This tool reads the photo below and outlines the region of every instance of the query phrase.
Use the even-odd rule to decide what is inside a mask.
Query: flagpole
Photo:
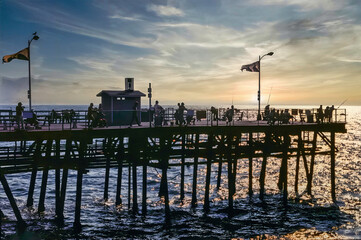
[[[29,108],[30,112],[32,110],[31,97],[31,64],[30,49],[31,40],[28,40],[28,50],[29,58],[28,65],[29,81],[28,100],[29,98]]]
[[[257,119],[258,121],[261,120],[260,106],[261,98],[261,92],[260,94],[261,88],[261,80],[260,82],[261,76],[261,56],[259,56],[259,82],[258,97],[258,112]]]
[[[37,32],[34,32],[32,37],[31,40],[28,40],[28,57],[29,59],[28,64],[29,80],[29,87],[28,94],[29,104],[29,108],[30,112],[32,110],[32,106],[31,95],[32,95],[31,88],[31,65],[30,48],[31,42],[34,40],[38,40],[39,38],[39,36],[37,36]]]

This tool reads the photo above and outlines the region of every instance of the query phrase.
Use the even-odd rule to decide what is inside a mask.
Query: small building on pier
[[[139,103],[138,108],[138,118],[141,122],[141,97],[147,96],[141,92],[134,89],[134,78],[125,78],[125,90],[103,90],[95,96],[101,97],[101,102],[103,111],[105,115],[108,125],[126,125],[130,123],[132,115],[133,107],[136,101]]]

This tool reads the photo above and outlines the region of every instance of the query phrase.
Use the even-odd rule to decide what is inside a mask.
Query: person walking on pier
[[[93,112],[94,111],[93,106],[94,106],[93,103],[90,103],[89,107],[88,108],[87,116],[88,120],[88,127],[91,126],[92,122],[94,121]]]
[[[182,102],[179,106],[178,112],[179,116],[178,114],[179,118],[179,125],[181,126],[182,124],[186,124],[186,121],[184,119],[184,111],[188,109],[185,106],[184,102]]]
[[[18,128],[19,129],[24,129],[24,122],[23,117],[24,107],[23,107],[21,102],[19,102],[16,108],[16,120]],[[21,123],[21,128],[20,126]]]
[[[322,105],[320,105],[320,106],[317,110],[316,119],[317,123],[323,123],[324,118],[324,114]]]
[[[140,102],[136,101],[135,102],[132,109],[133,109],[132,112],[132,118],[130,123],[130,127],[132,127],[133,122],[136,121],[136,124],[137,122],[138,126],[142,126],[141,125],[138,118],[138,114],[137,112],[139,103]]]
[[[158,101],[156,101],[154,107],[155,116],[154,121],[155,126],[162,126],[164,111],[163,107],[160,106]]]
[[[231,125],[232,120],[233,122],[234,110],[234,106],[232,105],[230,109],[227,109],[226,114],[226,125],[232,126]]]

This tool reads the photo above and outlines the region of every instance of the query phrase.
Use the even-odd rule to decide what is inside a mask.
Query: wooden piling
[[[249,150],[249,169],[249,187],[248,191],[249,197],[252,197],[253,193],[253,151],[254,153],[253,146],[253,133],[251,132],[250,131],[248,140]]]
[[[268,159],[270,144],[270,139],[269,141],[270,136],[269,133],[266,133],[265,142],[263,148],[263,157],[261,169],[260,178],[260,193],[259,197],[263,202],[264,198],[264,190],[266,173],[267,157]]]
[[[145,215],[146,215],[147,211],[147,169],[149,149],[147,145],[148,145],[148,138],[145,138],[143,144],[143,153],[142,157],[143,165],[143,174],[142,193],[142,214]]]
[[[282,176],[283,194],[283,200],[284,204],[287,204],[288,194],[287,182],[288,180],[288,150],[290,143],[290,138],[288,134],[286,134],[282,137],[284,138],[283,145],[283,155],[282,159],[283,171]]]
[[[59,139],[55,141],[56,149],[55,158],[56,156],[55,163],[55,168],[56,166],[55,173],[55,203],[56,211],[55,209],[57,219],[60,214],[60,200],[61,202],[60,196],[61,192],[60,194],[60,141]]]
[[[221,182],[222,166],[223,156],[225,147],[224,144],[224,135],[222,135],[220,141],[218,150],[219,154],[219,163],[218,168],[217,185],[217,189],[221,188],[220,187]]]
[[[213,156],[213,134],[211,133],[208,134],[207,154],[207,161],[206,178],[205,189],[204,206],[204,210],[205,212],[209,212],[210,208],[209,203],[209,194],[210,188],[211,170],[211,164]]]
[[[49,168],[49,166],[48,162],[50,161],[52,144],[53,140],[48,140],[46,144],[46,156],[44,162],[43,160],[45,167],[44,165],[43,171],[41,188],[39,200],[38,211],[39,213],[45,211],[45,199],[47,184]]]
[[[80,221],[81,209],[82,188],[83,179],[83,175],[85,171],[85,167],[86,165],[85,160],[85,156],[87,145],[87,141],[84,139],[80,139],[80,144],[78,149],[79,155],[79,157],[77,165],[77,179],[76,198],[75,213],[74,222],[73,226],[76,231],[80,230],[82,226]]]
[[[197,180],[198,164],[199,146],[199,133],[196,133],[196,136],[194,144],[194,157],[193,174],[193,178],[192,191],[192,195],[191,206],[192,208],[196,207],[197,203]]]
[[[167,177],[167,172],[169,161],[169,152],[170,148],[171,140],[170,138],[166,136],[162,136],[160,139],[160,166],[162,170],[162,174],[163,188],[164,188],[162,197],[164,197],[165,207],[165,222],[166,226],[169,226],[171,222],[170,210],[169,201],[169,195]],[[168,141],[168,145],[166,145],[166,137]]]
[[[129,160],[128,162],[128,209],[130,209],[131,203],[131,182],[132,178],[131,180],[132,172],[132,164]],[[129,148],[129,142],[128,143],[128,150]],[[129,153],[128,151],[128,155],[129,157]],[[129,140],[129,138],[127,139]]]
[[[122,203],[121,194],[122,176],[123,167],[124,151],[124,140],[122,136],[121,138],[120,136],[119,141],[117,156],[118,170],[117,176],[117,180],[116,199],[116,204],[117,206],[121,204]]]
[[[17,224],[22,227],[25,226],[26,226],[26,224],[22,217],[15,200],[9,186],[4,174],[3,174],[0,169],[0,180],[2,184],[4,190],[6,194],[12,208],[14,213],[17,220]]]
[[[232,136],[228,134],[227,137],[227,160],[228,178],[228,205],[229,203],[228,210],[228,215],[231,216],[233,215],[233,199],[234,191],[233,189],[234,185],[233,181],[234,181],[232,169],[232,143],[233,137],[230,137]]]
[[[297,150],[296,163],[295,178],[295,182],[294,189],[297,197],[298,193],[298,189],[299,173],[299,166],[301,151],[302,137],[301,130],[298,134],[298,139]]]
[[[312,195],[312,183],[313,179],[314,165],[315,155],[317,144],[317,131],[314,131],[313,136],[312,146],[311,153],[311,159],[309,171],[309,174],[307,187],[307,191],[309,195]]]
[[[103,197],[104,201],[107,201],[108,199],[109,179],[110,173],[110,161],[112,149],[112,139],[108,137],[107,142],[105,138],[103,145],[103,151],[106,157],[105,177],[104,186],[104,192]]]
[[[330,168],[331,174],[331,193],[332,199],[335,204],[336,200],[336,191],[335,174],[335,133],[333,130],[331,133],[331,154],[330,152],[331,158]]]
[[[36,146],[33,158],[33,167],[30,182],[28,194],[27,203],[27,207],[29,207],[33,206],[33,201],[34,203],[33,197],[36,180],[37,172],[38,168],[37,165],[40,159],[41,153],[41,145],[42,141],[36,141]]]
[[[66,141],[65,155],[64,158],[64,166],[62,174],[62,179],[60,195],[59,211],[58,220],[62,221],[64,218],[64,208],[66,193],[67,184],[68,174],[68,165],[70,162],[70,154],[72,146],[72,140],[68,139]]]
[[[185,141],[186,136],[184,133],[182,136],[182,148],[181,165],[181,174],[180,191],[180,200],[183,201],[184,199],[184,187],[185,163],[185,145],[186,141]]]
[[[138,144],[139,138],[131,137],[129,141],[130,147],[129,146],[130,156],[130,162],[132,162],[132,168],[133,188],[133,204],[132,209],[134,214],[137,214],[138,212],[137,192],[137,167],[139,155],[139,148],[137,144]]]

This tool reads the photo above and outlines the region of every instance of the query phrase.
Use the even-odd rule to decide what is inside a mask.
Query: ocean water
[[[15,174],[6,176],[23,217],[29,226],[24,232],[17,231],[15,218],[1,185],[0,188],[0,208],[6,216],[1,225],[0,239],[172,239],[293,239],[361,239],[361,188],[361,107],[351,107],[347,108],[347,134],[336,134],[336,144],[339,150],[336,156],[336,186],[337,206],[332,203],[330,191],[330,157],[321,155],[316,157],[313,184],[313,197],[303,194],[299,201],[295,201],[295,194],[293,188],[295,170],[295,158],[289,159],[289,203],[287,208],[282,203],[282,196],[279,192],[277,185],[280,163],[280,159],[269,159],[266,177],[266,190],[265,205],[258,200],[259,186],[258,182],[261,166],[261,159],[253,159],[254,177],[253,184],[255,195],[251,200],[248,196],[248,159],[238,160],[236,182],[236,193],[234,197],[235,215],[229,219],[227,212],[228,202],[227,164],[223,164],[223,177],[220,189],[215,188],[218,165],[212,165],[210,197],[212,210],[206,215],[203,210],[205,175],[205,165],[199,165],[198,172],[197,199],[199,203],[195,209],[190,208],[192,185],[193,166],[186,167],[185,192],[185,199],[183,203],[179,201],[180,168],[171,168],[168,172],[168,178],[171,212],[171,226],[165,225],[163,200],[158,197],[161,172],[153,168],[148,168],[148,212],[146,216],[132,214],[128,209],[127,196],[128,175],[126,168],[123,173],[122,185],[123,203],[119,208],[115,206],[116,169],[110,169],[109,200],[104,203],[103,192],[105,169],[92,169],[84,176],[83,183],[81,219],[84,228],[78,233],[73,231],[76,182],[76,171],[70,171],[64,211],[65,221],[63,226],[57,225],[54,220],[55,210],[55,172],[50,170],[45,203],[45,212],[39,215],[36,211],[40,193],[41,173],[38,173],[34,195],[34,208],[27,208],[26,203],[30,173]],[[38,110],[71,108],[83,110],[88,106],[34,106]],[[299,193],[304,192],[307,183],[304,171],[301,164],[300,172]],[[138,189],[140,205],[141,193],[141,185]],[[139,170],[139,182],[141,182],[141,167]]]

